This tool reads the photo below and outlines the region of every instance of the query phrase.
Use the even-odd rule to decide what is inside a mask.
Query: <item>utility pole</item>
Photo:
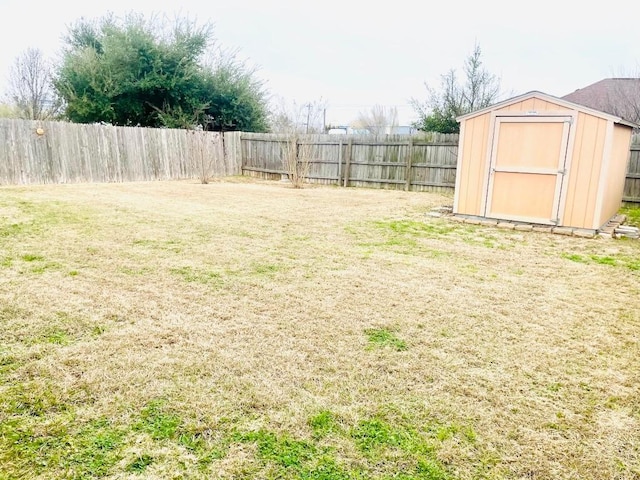
[[[306,104],[308,112],[307,113],[307,117],[305,133],[308,134],[309,127],[310,115],[311,107],[312,107],[311,103]]]

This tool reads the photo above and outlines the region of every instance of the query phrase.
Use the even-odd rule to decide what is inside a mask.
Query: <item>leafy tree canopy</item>
[[[500,79],[487,71],[482,65],[480,46],[476,45],[473,51],[466,59],[463,67],[464,75],[464,83],[460,83],[454,69],[441,76],[441,85],[439,91],[425,84],[429,97],[425,102],[412,98],[411,103],[419,118],[414,126],[420,130],[447,133],[459,133],[459,125],[455,117],[489,106],[494,103],[500,94]]]
[[[188,128],[198,124],[209,130],[230,130],[263,131],[267,129],[267,95],[260,80],[256,78],[254,70],[248,68],[233,55],[215,48],[211,24],[200,26],[188,19],[178,19],[171,25],[157,18],[145,19],[142,15],[131,14],[121,19],[110,15],[96,20],[81,19],[69,28],[62,59],[55,76],[54,85],[65,102],[65,115],[69,120],[82,123],[105,122],[117,125]]]

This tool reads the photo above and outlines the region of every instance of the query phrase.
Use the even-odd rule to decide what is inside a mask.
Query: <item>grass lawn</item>
[[[460,224],[424,215],[434,206],[451,204],[453,199],[433,194],[322,187],[294,190],[280,184],[239,180],[202,185],[190,182],[0,187],[0,478],[55,478],[466,479],[640,479],[640,241],[583,239]]]

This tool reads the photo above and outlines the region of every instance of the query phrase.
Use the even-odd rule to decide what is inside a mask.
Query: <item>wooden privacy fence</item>
[[[623,196],[623,200],[626,202],[635,202],[640,203],[640,134],[635,134],[632,138],[630,157],[628,165]]]
[[[419,191],[453,191],[455,184],[455,173],[457,157],[458,135],[430,133],[416,136],[396,135],[383,136],[301,135],[296,140],[300,151],[309,152],[309,180],[313,182],[338,184],[344,186],[359,186],[400,189]],[[283,166],[283,145],[293,139],[282,135],[241,133],[242,173],[265,178],[278,178],[285,173]]]
[[[45,122],[9,119],[0,119],[0,184],[95,182],[116,182],[192,178],[234,175],[240,174],[240,165],[232,163],[237,156],[225,155],[223,137],[220,133],[191,131],[186,130],[127,127],[93,124],[75,124],[60,122]]]
[[[169,129],[160,129],[6,119],[0,119],[0,184],[95,182],[115,182],[214,177],[245,174],[269,178],[279,178],[285,171],[282,160],[283,146],[289,139],[282,135],[233,132],[219,133]],[[430,134],[411,136],[392,135],[383,137],[340,135],[304,135],[296,139],[301,151],[309,152],[309,178],[312,182],[421,191],[454,192],[457,156],[458,135]],[[640,133],[633,136],[624,190],[624,201],[640,203]]]

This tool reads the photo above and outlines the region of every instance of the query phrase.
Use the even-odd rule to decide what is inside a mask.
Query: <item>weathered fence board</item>
[[[224,176],[240,174],[240,164],[235,162],[239,156],[225,157],[222,134],[174,129],[161,129],[126,127],[92,124],[75,124],[60,122],[45,122],[9,119],[0,119],[0,184],[59,183],[86,182],[116,182]]]
[[[309,181],[317,183],[331,183],[346,186],[417,190],[454,191],[458,135],[426,134],[422,136],[405,136],[397,135],[380,137],[364,136],[300,135],[296,140],[299,146],[310,145],[310,158]],[[282,147],[288,139],[283,135],[252,134],[241,133],[243,173],[266,178],[276,178],[285,172],[282,161]]]
[[[640,203],[640,134],[635,134],[632,138],[632,142],[623,196],[623,200],[626,202]]]
[[[117,182],[187,178],[218,177],[243,174],[278,179],[284,172],[282,154],[287,137],[283,135],[229,132],[223,134],[172,129],[159,129],[5,119],[0,119],[0,184],[96,182]],[[313,182],[365,187],[453,192],[455,183],[458,135],[425,134],[414,136],[364,136],[304,135],[299,140],[299,145],[311,145],[309,179]],[[640,203],[640,134],[633,136],[624,190],[624,202]]]

